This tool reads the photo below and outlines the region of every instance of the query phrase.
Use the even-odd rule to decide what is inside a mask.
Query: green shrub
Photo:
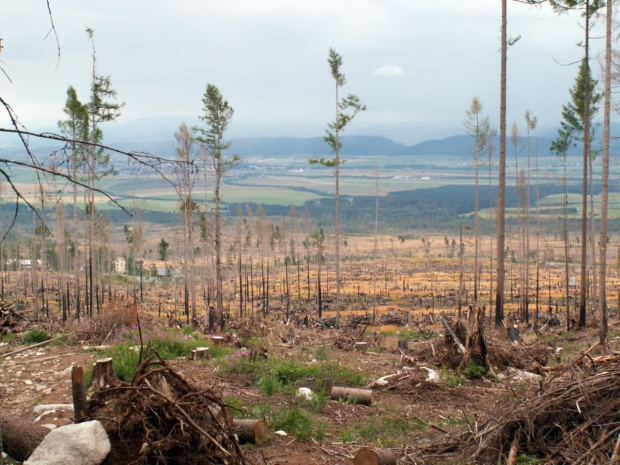
[[[115,371],[119,378],[129,383],[134,378],[136,370],[139,364],[139,351],[135,345],[131,342],[112,345],[106,352],[106,356],[113,358],[113,366]]]
[[[445,384],[449,386],[458,386],[463,384],[463,380],[457,377],[448,367],[444,366],[440,371],[440,375],[441,381]]]
[[[15,333],[8,333],[3,337],[2,342],[9,344],[10,343],[15,341],[16,337]]]
[[[47,331],[43,329],[35,329],[27,332],[24,337],[24,342],[27,344],[34,344],[43,342],[51,338]]]
[[[272,396],[278,393],[282,389],[282,384],[279,379],[274,376],[266,374],[262,376],[258,379],[256,383],[263,393],[268,396]]]
[[[463,374],[469,379],[473,380],[474,379],[481,379],[486,373],[486,369],[483,367],[478,365],[472,360],[470,360],[467,365],[463,370]]]
[[[292,408],[283,410],[275,415],[272,422],[273,431],[282,429],[283,430],[299,439],[305,440],[311,438],[313,431],[312,418],[304,409],[299,406],[293,406]]]
[[[328,346],[324,344],[323,344],[316,349],[316,359],[320,361],[327,361],[331,356],[331,352]]]

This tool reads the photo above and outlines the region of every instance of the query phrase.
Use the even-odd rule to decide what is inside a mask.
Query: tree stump
[[[3,450],[11,457],[20,462],[25,461],[43,440],[50,430],[44,427],[22,419],[5,413],[0,416],[0,427],[2,439]]]
[[[476,365],[484,368],[488,371],[489,367],[486,359],[487,353],[487,348],[484,336],[484,313],[479,306],[470,306],[467,318],[467,337],[464,357],[460,367],[466,367],[471,361]]]
[[[80,365],[74,365],[72,368],[71,378],[72,384],[72,392],[74,411],[74,418],[76,421],[82,418],[82,413],[86,405],[86,390],[83,367]]]
[[[96,361],[93,365],[91,385],[99,389],[106,387],[110,382],[112,380],[117,378],[113,368],[113,358],[104,358]]]
[[[246,419],[233,419],[233,428],[238,437],[240,442],[244,443],[253,442],[251,443],[261,444],[269,439],[270,434],[268,425],[264,422],[260,420]]]
[[[397,459],[393,452],[385,449],[373,450],[364,448],[364,449],[359,450],[354,459],[354,465],[396,465]]]
[[[333,400],[345,399],[346,401],[350,401],[356,403],[367,405],[372,405],[374,401],[374,391],[366,389],[349,388],[343,387],[334,386],[331,391],[330,398]]]
[[[359,342],[355,342],[355,350],[363,352],[366,352],[368,348],[368,343],[366,342],[363,341]]]
[[[398,342],[398,348],[405,352],[409,350],[408,341],[405,339],[399,339]]]
[[[209,359],[211,358],[210,349],[207,347],[198,347],[195,349],[191,349],[190,352],[189,359],[192,360],[205,359]]]

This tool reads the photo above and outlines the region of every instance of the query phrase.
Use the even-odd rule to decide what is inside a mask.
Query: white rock
[[[312,400],[314,396],[313,392],[309,388],[305,387],[300,387],[297,392],[296,396],[304,398],[306,400],[310,401]]]
[[[423,369],[427,371],[428,373],[426,380],[426,382],[432,383],[435,384],[441,384],[441,379],[439,375],[436,371],[431,369],[427,367],[420,367]]]
[[[54,424],[50,423],[46,424],[43,424],[42,426],[48,429],[53,430],[58,428],[58,426]]]
[[[96,420],[82,423],[66,425],[53,430],[49,433],[23,465],[99,465],[104,461],[111,449],[111,445],[103,426]]]
[[[279,431],[275,431],[274,434],[275,435],[279,436],[284,437],[288,436],[286,432],[282,430],[277,430]]]
[[[34,383],[30,380],[24,380],[24,383],[27,385],[31,385]]]
[[[33,412],[35,415],[39,415],[51,412],[62,410],[73,411],[73,404],[40,404],[34,407]]]

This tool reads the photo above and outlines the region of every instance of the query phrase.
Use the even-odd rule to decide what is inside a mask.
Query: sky
[[[128,0],[49,0],[60,47],[60,59],[45,1],[4,1],[0,24],[0,65],[12,82],[0,73],[0,96],[9,103],[27,128],[37,130],[55,130],[57,121],[62,119],[67,87],[73,85],[82,101],[88,100],[93,51],[84,28],[94,29],[98,74],[109,75],[124,107],[121,118],[107,132],[112,134],[123,128],[153,128],[148,137],[170,138],[183,120],[193,125],[202,108],[201,99],[208,83],[216,85],[235,111],[228,135],[232,137],[277,136],[320,137],[334,114],[334,83],[326,60],[331,46],[342,55],[347,82],[342,92],[356,94],[368,108],[347,127],[346,134],[382,135],[406,144],[463,133],[464,114],[474,96],[478,96],[493,125],[497,126],[499,112],[500,28],[500,0]],[[516,121],[524,133],[524,112],[529,109],[537,118],[540,131],[558,126],[562,105],[566,103],[577,72],[576,64],[582,57],[583,30],[579,14],[555,15],[548,6],[535,8],[509,0],[508,10],[509,35],[522,37],[508,52],[508,125]],[[603,50],[603,39],[593,40],[593,73],[601,76],[598,53]],[[602,37],[604,24],[600,18],[593,35]],[[9,127],[9,119],[2,113],[0,127]]]

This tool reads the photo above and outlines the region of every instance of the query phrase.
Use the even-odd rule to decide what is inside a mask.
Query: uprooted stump
[[[97,419],[103,424],[112,444],[112,451],[103,465],[118,465],[130,463],[156,463],[196,465],[214,465],[218,464],[243,465],[247,464],[233,430],[219,415],[225,418],[229,415],[223,401],[210,390],[199,390],[162,360],[149,357],[138,368],[132,383],[118,382],[113,386],[96,392],[84,410],[84,420]]]
[[[558,377],[547,385],[543,393],[524,400],[522,404],[478,429],[427,448],[424,459],[428,461],[449,461],[454,459],[479,463],[508,463],[508,458],[523,455],[540,462],[557,464],[580,463],[616,463],[620,454],[620,356],[615,355],[590,359],[589,366],[567,369],[564,377]]]

